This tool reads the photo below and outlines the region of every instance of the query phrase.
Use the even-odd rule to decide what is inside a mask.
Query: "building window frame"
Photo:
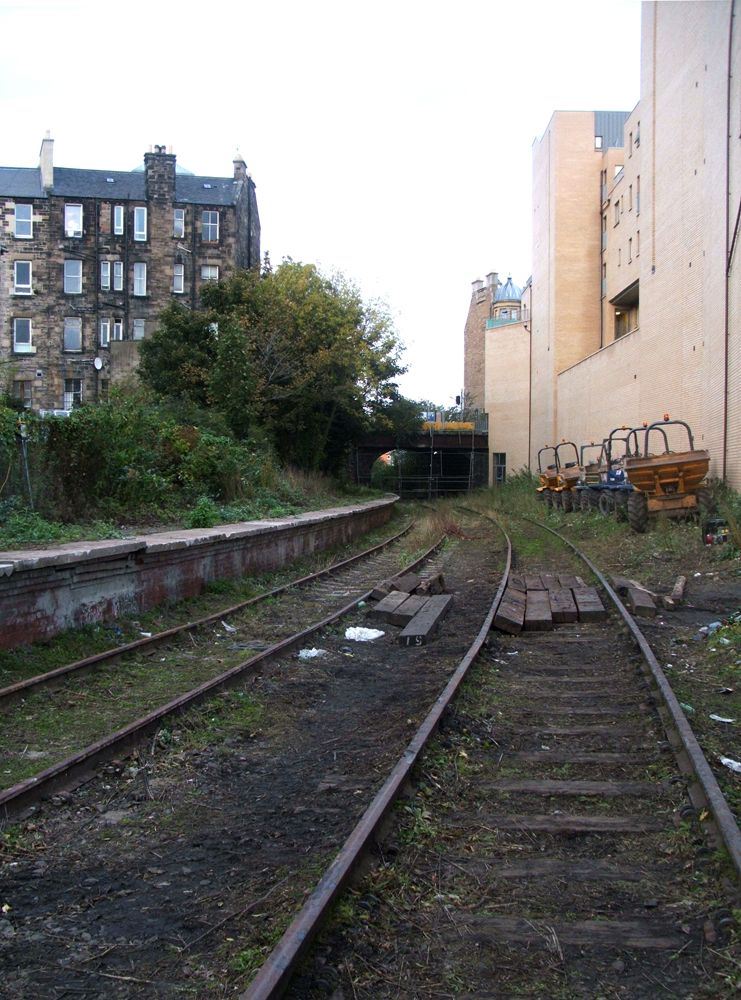
[[[124,337],[123,332],[123,320],[114,318],[113,324],[112,337],[112,341],[123,341]]]
[[[16,203],[14,214],[14,237],[17,239],[33,239],[33,205],[24,203]]]
[[[106,260],[100,261],[100,289],[103,291],[108,291],[111,287],[111,262]]]
[[[82,404],[82,379],[64,379],[63,410],[72,410],[75,406]]]
[[[614,226],[618,225],[620,221],[620,203],[619,199],[614,202]]]
[[[184,293],[185,265],[181,263],[174,263],[173,282],[173,293],[178,294]]]
[[[628,263],[631,263],[633,259],[633,239],[631,236],[628,240]]]
[[[212,281],[219,281],[219,266],[217,265],[206,264],[201,266],[201,279],[203,282]]]
[[[173,236],[176,238],[185,238],[185,209],[174,209],[173,222]]]
[[[28,296],[33,295],[32,282],[32,261],[16,260],[13,265],[13,295]],[[24,271],[27,267],[27,280],[22,279],[19,272]]]
[[[27,380],[19,380],[13,382],[12,393],[14,399],[23,401],[23,405],[24,409],[30,409],[32,406],[32,382]]]
[[[79,203],[71,203],[64,206],[64,230],[66,238],[81,238],[83,235],[83,206]]]
[[[124,266],[122,261],[113,261],[113,291],[124,291]]]
[[[35,349],[33,345],[33,324],[30,318],[19,317],[13,319],[13,352],[17,354],[24,353],[35,353]]]
[[[142,206],[138,206],[134,208],[134,233],[133,238],[135,242],[147,242],[147,208]]]
[[[114,205],[113,210],[113,235],[123,235],[125,231],[125,209],[123,205]]]
[[[143,262],[135,262],[133,265],[133,295],[137,297],[143,297],[147,295],[147,265]]]
[[[641,175],[637,175],[636,180],[636,215],[640,215],[641,205],[640,177]]]
[[[83,348],[82,339],[82,318],[76,317],[64,317],[63,340],[63,350],[67,353],[81,353]]]
[[[82,294],[83,272],[83,263],[81,259],[64,259],[64,278],[63,283],[64,293],[68,295],[77,295]]]
[[[110,343],[111,318],[101,318],[100,323],[100,328],[99,343],[101,348],[108,348]]]
[[[219,214],[217,211],[205,210],[202,213],[202,241],[205,243],[219,243]]]
[[[506,480],[506,453],[492,453],[493,483],[495,486],[504,484]]]

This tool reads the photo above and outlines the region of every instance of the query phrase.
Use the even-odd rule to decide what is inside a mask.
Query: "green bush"
[[[221,519],[221,512],[212,499],[206,496],[202,496],[197,502],[191,511],[187,512],[183,518],[184,526],[189,529],[194,528],[209,528],[218,524]]]

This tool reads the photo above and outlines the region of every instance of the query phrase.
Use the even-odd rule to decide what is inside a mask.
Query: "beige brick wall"
[[[515,473],[528,465],[529,425],[529,383],[530,337],[527,323],[512,323],[486,331],[486,407],[489,417],[489,482],[492,486],[493,468],[492,457],[494,453],[505,453],[507,457],[507,475]]]
[[[601,239],[600,182],[603,154],[594,148],[594,112],[555,112],[543,137],[533,144],[533,238],[532,429],[530,451],[533,466],[538,449],[554,441],[558,435],[557,374],[600,347],[601,278],[600,269]]]
[[[609,192],[606,246],[607,293],[602,303],[602,348],[590,354],[588,331],[576,337],[570,367],[567,352],[559,351],[558,324],[565,311],[561,308],[559,272],[575,258],[574,239],[588,220],[576,205],[572,239],[567,241],[558,226],[547,231],[542,203],[560,189],[559,172],[567,160],[556,156],[555,181],[544,164],[548,132],[536,147],[534,170],[533,298],[534,312],[533,370],[539,373],[533,384],[533,430],[531,455],[546,442],[543,398],[548,395],[546,349],[553,346],[558,416],[551,436],[573,439],[579,444],[602,439],[613,427],[660,420],[664,413],[689,422],[695,434],[695,445],[711,451],[711,476],[724,474],[724,427],[727,417],[726,470],[730,484],[741,489],[741,260],[736,252],[731,260],[728,284],[728,321],[726,327],[726,254],[741,202],[741,100],[737,87],[732,89],[729,147],[726,138],[730,2],[647,3],[643,5],[641,101],[625,123],[625,148],[605,154]],[[639,278],[639,305],[629,333],[614,342],[615,306],[608,301]],[[741,78],[741,33],[736,31],[732,49],[732,79]],[[584,299],[591,294],[590,274],[576,270]],[[588,161],[583,141],[574,129],[569,139]],[[582,312],[571,310],[571,323],[591,315],[582,298]],[[609,177],[622,159],[623,175],[610,186]],[[730,169],[730,199],[725,196],[727,155]],[[548,280],[557,284],[558,294],[544,295]],[[557,112],[548,130],[558,132],[561,122]],[[672,448],[685,447],[680,434],[674,433]],[[614,204],[620,200],[619,224],[615,225]],[[538,315],[547,302],[553,315]],[[601,239],[602,217],[593,229]],[[552,339],[549,344],[539,332],[547,329]],[[638,214],[637,187],[639,176],[641,201]],[[728,350],[728,383],[726,392],[726,345]],[[634,143],[640,122],[640,147]],[[547,237],[550,255],[540,241]]]

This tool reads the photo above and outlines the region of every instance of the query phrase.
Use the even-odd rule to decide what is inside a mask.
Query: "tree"
[[[148,342],[140,369],[141,377],[162,395],[188,392],[221,411],[235,434],[245,436],[254,422],[268,431],[282,459],[305,468],[337,471],[349,447],[369,429],[375,416],[398,396],[395,377],[405,371],[400,363],[401,346],[386,305],[378,301],[364,303],[357,287],[342,275],[323,276],[316,267],[286,260],[274,270],[241,272],[225,282],[207,286],[202,292],[203,312],[184,315],[174,306],[162,313],[159,328]],[[219,332],[209,334],[209,324],[217,323]]]
[[[174,301],[159,315],[159,326],[154,336],[141,342],[139,346],[140,357],[139,370],[140,378],[162,398],[185,398],[199,406],[207,406],[210,373],[216,357],[217,343],[213,326],[213,319],[203,312],[194,312]]]

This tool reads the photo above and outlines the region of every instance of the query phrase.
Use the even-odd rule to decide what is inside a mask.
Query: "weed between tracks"
[[[566,957],[552,926],[558,921],[615,919],[625,912],[656,912],[683,934],[702,935],[703,924],[727,901],[718,892],[722,858],[709,859],[708,868],[697,862],[697,825],[689,822],[670,823],[669,814],[685,798],[680,784],[652,816],[666,816],[666,829],[625,838],[621,845],[610,837],[543,838],[499,829],[494,814],[508,811],[509,794],[492,791],[492,782],[507,777],[538,777],[532,766],[511,761],[513,733],[508,730],[508,719],[518,711],[518,698],[506,690],[514,674],[489,653],[475,664],[454,705],[416,770],[413,794],[396,806],[396,830],[381,848],[378,865],[339,905],[290,997],[318,997],[318,986],[335,966],[343,977],[343,995],[365,1000],[403,996],[505,996],[567,1000],[621,1000],[672,995],[687,998],[729,998],[740,985],[741,949],[733,933],[702,951],[654,954],[623,950],[583,952],[579,962]],[[596,858],[623,871],[626,878],[605,882],[575,881],[547,873],[535,880],[502,879],[502,869],[537,864],[545,851],[551,863]],[[542,935],[544,947],[529,949],[525,962],[522,949],[499,943],[487,933],[487,920],[519,918]],[[587,797],[570,801],[553,798],[538,802],[538,812],[605,812]],[[642,778],[655,781],[677,774],[671,762],[660,759],[646,765]],[[565,765],[550,777],[583,777],[579,765]],[[654,752],[656,741],[649,736],[645,746],[630,749]]]

